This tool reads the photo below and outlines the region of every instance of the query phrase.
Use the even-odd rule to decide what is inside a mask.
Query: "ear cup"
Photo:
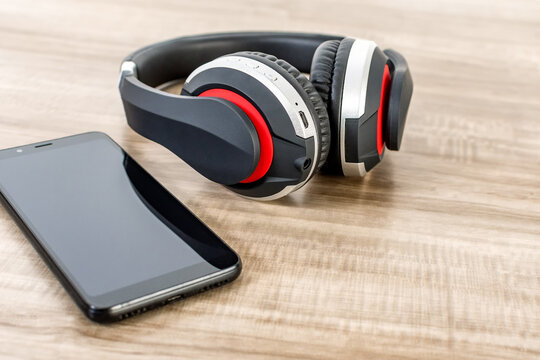
[[[354,40],[349,38],[341,40],[331,40],[323,42],[317,49],[312,60],[310,79],[313,84],[319,92],[322,98],[326,100],[327,110],[329,115],[331,132],[331,147],[329,151],[328,160],[323,170],[328,172],[344,175],[341,168],[340,147],[340,118],[343,86],[345,78],[348,56]]]
[[[300,188],[307,183],[316,171],[321,159],[321,146],[327,153],[329,136],[324,137],[325,143],[323,147],[320,129],[322,116],[323,128],[328,129],[328,119],[322,100],[316,101],[318,95],[314,88],[310,89],[305,86],[307,82],[298,81],[294,75],[300,75],[292,70],[290,66],[284,67],[277,64],[277,59],[248,53],[234,53],[219,57],[196,68],[187,78],[182,89],[182,95],[196,97],[202,99],[205,95],[227,101],[249,116],[247,107],[241,106],[244,101],[234,101],[239,97],[245,99],[261,116],[270,133],[272,146],[272,162],[264,175],[255,181],[224,185],[229,189],[243,196],[260,200],[268,200],[280,198]],[[263,155],[268,153],[269,149],[261,145],[261,135],[257,132],[260,145],[259,164]],[[220,115],[215,113],[209,121],[220,122]],[[203,160],[207,149],[197,149]],[[191,125],[197,127],[197,122]],[[253,119],[249,118],[254,125]]]
[[[320,153],[318,162],[316,166],[317,172],[324,165],[327,159],[330,148],[331,137],[330,134],[330,123],[328,113],[325,105],[318,92],[308,79],[302,73],[289,63],[272,55],[258,52],[241,52],[236,55],[251,55],[269,60],[267,64],[272,64],[286,70],[289,76],[289,81],[298,83],[306,93],[315,111],[317,118],[315,122],[315,126],[319,135]]]

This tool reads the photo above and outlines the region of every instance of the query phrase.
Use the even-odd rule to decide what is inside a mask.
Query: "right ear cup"
[[[325,169],[329,172],[349,176],[363,176],[381,161],[384,154],[385,138],[392,140],[392,149],[398,149],[404,124],[412,87],[410,78],[406,71],[406,63],[397,56],[395,62],[391,59],[371,41],[351,38],[340,40],[332,40],[324,42],[317,48],[312,60],[311,73],[311,81],[326,101],[331,125],[332,143]],[[388,67],[393,61],[400,65],[403,81],[395,84],[395,93],[402,96],[393,96],[396,104],[391,106],[393,122],[388,121],[390,91],[396,71]]]

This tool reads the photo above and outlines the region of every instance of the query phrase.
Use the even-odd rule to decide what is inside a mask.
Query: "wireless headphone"
[[[381,51],[373,41],[327,35],[290,33],[249,32],[204,35],[179,38],[147,46],[129,55],[122,64],[119,87],[128,123],[136,132],[166,147],[204,176],[245,197],[263,200],[278,199],[301,187],[321,168],[329,172],[349,176],[363,176],[383,159],[385,145],[389,150],[399,150],[413,87],[412,79],[405,59],[394,50]],[[161,85],[185,78],[185,83],[179,96],[156,89]],[[310,80],[302,74],[310,72]]]

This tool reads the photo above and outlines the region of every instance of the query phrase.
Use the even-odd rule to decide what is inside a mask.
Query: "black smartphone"
[[[94,321],[105,322],[119,320],[167,303],[233,281],[241,272],[241,262],[238,255],[136,162],[106,134],[91,132],[0,151],[0,193],[3,201],[42,257],[85,314]]]

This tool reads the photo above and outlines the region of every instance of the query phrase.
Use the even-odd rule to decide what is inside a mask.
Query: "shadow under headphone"
[[[136,132],[166,147],[204,176],[245,197],[262,200],[278,199],[301,187],[319,170],[350,176],[362,176],[382,160],[385,145],[389,150],[399,150],[413,87],[412,79],[405,59],[394,50],[381,51],[373,41],[327,35],[294,33],[249,32],[217,34],[183,37],[147,46],[129,55],[122,64],[119,87],[128,123]],[[186,77],[181,94],[175,95],[156,89],[160,85]],[[302,73],[310,73],[310,80]]]

